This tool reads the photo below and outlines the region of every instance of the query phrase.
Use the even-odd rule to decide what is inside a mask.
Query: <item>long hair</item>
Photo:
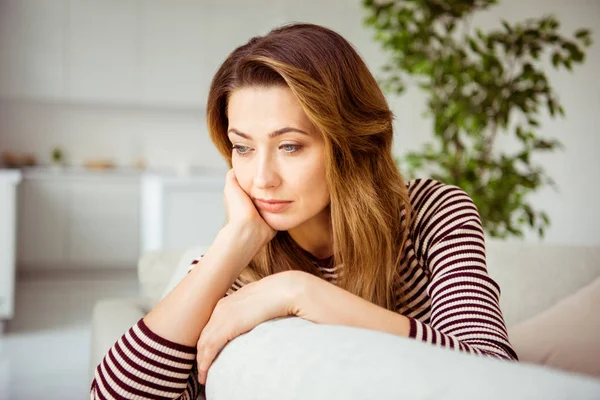
[[[264,36],[255,37],[233,51],[220,67],[212,81],[207,104],[207,123],[211,139],[231,167],[232,145],[226,133],[228,126],[227,105],[232,92],[239,88],[251,86],[287,86],[295,95],[308,118],[323,137],[326,177],[330,193],[330,211],[333,234],[334,264],[339,267],[336,285],[375,304],[393,310],[403,295],[403,283],[398,279],[412,214],[407,189],[392,156],[393,115],[378,84],[357,52],[344,38],[332,30],[314,24],[290,24],[275,29]],[[280,231],[254,258],[242,273],[239,279],[251,281],[278,272],[295,269],[318,275],[317,269],[285,231]]]

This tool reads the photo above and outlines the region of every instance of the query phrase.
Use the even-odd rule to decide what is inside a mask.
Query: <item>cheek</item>
[[[309,199],[313,202],[321,203],[329,199],[329,194],[328,185],[326,180],[324,166],[319,163],[310,164],[301,169],[305,172],[295,180],[297,186],[296,186],[305,198]]]
[[[237,180],[240,187],[247,193],[249,193],[251,188],[252,182],[252,176],[248,173],[249,169],[244,167],[238,164],[234,161],[232,164],[235,174]]]

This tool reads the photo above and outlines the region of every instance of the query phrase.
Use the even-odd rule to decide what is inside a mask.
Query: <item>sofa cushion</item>
[[[486,239],[487,262],[489,274],[500,286],[501,290],[500,305],[504,315],[507,326],[512,327],[531,318],[556,304],[561,300],[577,291],[600,276],[600,246],[577,246],[505,241]]]
[[[167,284],[171,278],[180,259],[183,253],[182,251],[170,250],[158,250],[148,252],[141,256],[138,262],[138,271],[139,287],[141,296],[145,298],[152,307],[157,303],[164,291]]]
[[[591,283],[547,310],[509,330],[510,339],[522,361],[529,362],[600,377],[600,277]]]
[[[160,297],[161,300],[174,289],[187,275],[190,266],[193,260],[200,258],[209,248],[206,246],[197,246],[187,250],[187,251],[180,253],[180,256],[176,264],[176,267],[172,269],[170,277],[167,284],[166,284]]]
[[[89,382],[92,381],[96,366],[100,363],[108,351],[114,344],[132,325],[136,324],[139,319],[144,317],[148,312],[148,306],[143,298],[112,298],[98,301],[94,307],[92,317],[90,366],[89,367]]]
[[[226,345],[209,370],[206,388],[206,399],[259,399],[263,400],[298,399],[326,400],[337,399],[459,399],[596,399],[600,389],[600,380],[561,372],[547,368],[475,355],[437,347],[426,343],[377,331],[341,326],[317,324],[296,317],[271,320],[236,338]]]

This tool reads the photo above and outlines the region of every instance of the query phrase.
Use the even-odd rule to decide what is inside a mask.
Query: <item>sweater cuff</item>
[[[418,323],[414,318],[410,317],[405,317],[409,319],[410,326],[409,333],[408,337],[411,338],[416,339],[417,337],[417,325]]]
[[[143,334],[149,339],[155,343],[160,345],[164,347],[164,352],[167,353],[180,352],[188,354],[193,354],[195,355],[197,351],[196,347],[189,346],[173,342],[154,333],[145,323],[143,318],[141,318],[136,325]]]

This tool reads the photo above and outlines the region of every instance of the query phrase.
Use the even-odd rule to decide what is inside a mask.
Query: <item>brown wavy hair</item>
[[[227,136],[228,121],[227,108],[229,98],[236,89],[251,86],[287,86],[295,95],[308,118],[324,140],[326,177],[331,196],[330,209],[333,234],[334,262],[339,268],[335,284],[377,305],[393,310],[403,296],[403,285],[398,278],[404,257],[403,250],[408,234],[412,212],[405,184],[392,156],[393,115],[379,86],[362,59],[349,42],[332,30],[314,24],[290,24],[275,29],[264,36],[255,37],[233,51],[220,67],[212,81],[207,104],[207,123],[211,139],[231,167],[232,145]],[[261,249],[240,276],[241,281],[252,281],[271,274],[292,269],[305,271],[320,276],[314,264],[285,231],[279,231],[271,242]]]

